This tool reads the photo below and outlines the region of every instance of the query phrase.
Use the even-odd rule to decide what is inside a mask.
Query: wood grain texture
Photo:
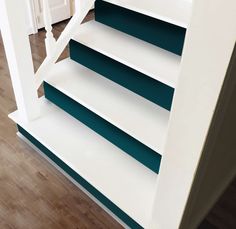
[[[0,37],[0,229],[82,229],[89,228],[93,229],[102,228],[117,229],[122,227],[111,217],[79,189],[25,143],[16,136],[16,129],[15,124],[6,116],[16,109],[15,101],[3,46],[2,40]],[[234,181],[201,225],[199,229],[236,229],[236,181]],[[30,36],[30,39],[35,70],[37,69],[45,56],[45,48],[44,43],[45,33],[42,29],[38,34]],[[53,32],[57,38],[65,26],[67,22],[63,22],[54,26]],[[67,48],[60,57],[60,60],[68,56]],[[90,13],[87,19],[92,18],[94,14]],[[38,93],[43,94],[43,90],[41,88]]]

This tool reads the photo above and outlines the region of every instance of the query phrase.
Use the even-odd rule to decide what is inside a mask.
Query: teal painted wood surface
[[[133,229],[141,229],[142,227],[117,206],[110,200],[95,188],[94,189],[93,185],[88,182],[66,164],[53,153],[43,145],[22,127],[18,125],[18,128],[19,132],[33,144],[43,153],[55,163],[64,171],[76,181],[84,188],[90,193],[106,207],[112,212],[126,224]]]
[[[95,20],[116,29],[138,38],[155,45],[159,47],[174,53],[178,55],[182,54],[186,31],[186,29],[163,21],[147,16],[113,4],[106,2],[102,0],[96,0],[95,7]]]
[[[45,97],[52,102],[86,125],[93,130],[105,138],[128,154],[147,167],[156,173],[160,172],[159,171],[161,160],[161,155],[156,152],[134,138],[118,128],[99,116],[88,109],[76,101],[75,101],[52,86],[45,82],[44,85]]]
[[[124,87],[139,95],[156,104],[168,110],[172,109],[171,108],[174,91],[174,89],[144,74],[137,71],[102,54],[76,41],[71,40],[69,45],[70,51],[70,55],[71,59],[94,71]]]

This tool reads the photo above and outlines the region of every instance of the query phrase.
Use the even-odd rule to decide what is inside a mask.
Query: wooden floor
[[[90,199],[81,191],[61,174],[43,158],[16,136],[16,128],[13,122],[6,116],[16,109],[12,87],[2,41],[0,36],[0,229],[62,229],[107,228],[111,229],[122,228],[119,224]],[[234,181],[201,225],[199,229],[236,229],[236,181]],[[30,36],[35,69],[37,69],[45,56],[44,40],[45,36],[44,31],[40,31],[37,35]],[[67,23],[63,22],[54,26],[54,33],[57,38]],[[60,58],[64,58],[69,54],[66,49]],[[93,18],[92,12],[87,19]],[[43,94],[42,89],[39,94]]]

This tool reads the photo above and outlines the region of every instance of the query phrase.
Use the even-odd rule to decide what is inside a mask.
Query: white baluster
[[[17,105],[19,113],[23,121],[28,121],[37,118],[40,114],[39,103],[34,75],[34,72],[29,40],[27,31],[26,20],[25,16],[26,14],[25,10],[27,7],[24,0],[18,5],[16,10],[16,0],[0,0],[0,26],[2,35],[9,68],[13,87]]]
[[[46,33],[45,45],[46,47],[47,55],[52,55],[52,53],[55,47],[56,41],[53,35],[52,29],[52,21],[50,9],[49,2],[49,0],[43,0],[43,14],[44,22]]]
[[[80,25],[87,14],[94,4],[95,0],[84,0],[84,4],[80,4],[83,2],[80,0],[75,0],[76,6],[76,12],[75,14],[66,27],[56,42],[55,47],[52,51],[51,55],[48,55],[38,70],[36,74],[36,83],[37,87],[39,87],[47,75],[47,73],[56,61],[60,55],[63,51],[70,40],[76,33],[78,30]]]

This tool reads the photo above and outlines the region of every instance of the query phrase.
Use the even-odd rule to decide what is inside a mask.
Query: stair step
[[[11,114],[10,118],[18,124],[20,133],[22,134],[67,173],[85,188],[89,192],[123,221],[132,228],[147,227],[156,186],[157,175],[110,143],[62,110],[42,97],[40,101],[41,111],[41,116],[36,120],[25,122],[18,111]]]
[[[137,12],[166,22],[185,28],[187,28],[190,20],[192,4],[192,0],[147,0],[143,1],[137,0],[103,0],[103,1]]]
[[[95,21],[91,21],[84,24],[79,27],[78,32],[73,38],[73,40],[86,46],[117,61],[150,77],[156,80],[173,88],[175,88],[177,83],[180,67],[181,57],[150,44],[133,37],[104,25]]]
[[[168,125],[169,115],[168,111],[150,102],[109,80],[69,59],[66,59],[56,64],[46,81],[45,88],[45,94],[47,98],[87,125],[122,149],[152,170],[158,173],[161,156],[164,150],[165,139]]]
[[[70,41],[70,58],[109,79],[154,103],[168,110],[172,109],[171,108],[174,91],[174,88],[165,84],[166,83],[173,85],[177,80],[180,64],[180,57],[174,54],[168,52],[142,41],[115,30],[96,22],[90,22],[82,26],[78,35],[74,39]],[[153,78],[150,77],[151,74]]]
[[[109,1],[97,0],[95,6],[95,20],[116,29],[145,41],[181,56],[185,39],[186,29],[191,11],[191,2],[187,0],[179,0],[175,1],[171,0],[153,0],[137,1],[133,0],[123,1],[125,0],[117,1]]]

